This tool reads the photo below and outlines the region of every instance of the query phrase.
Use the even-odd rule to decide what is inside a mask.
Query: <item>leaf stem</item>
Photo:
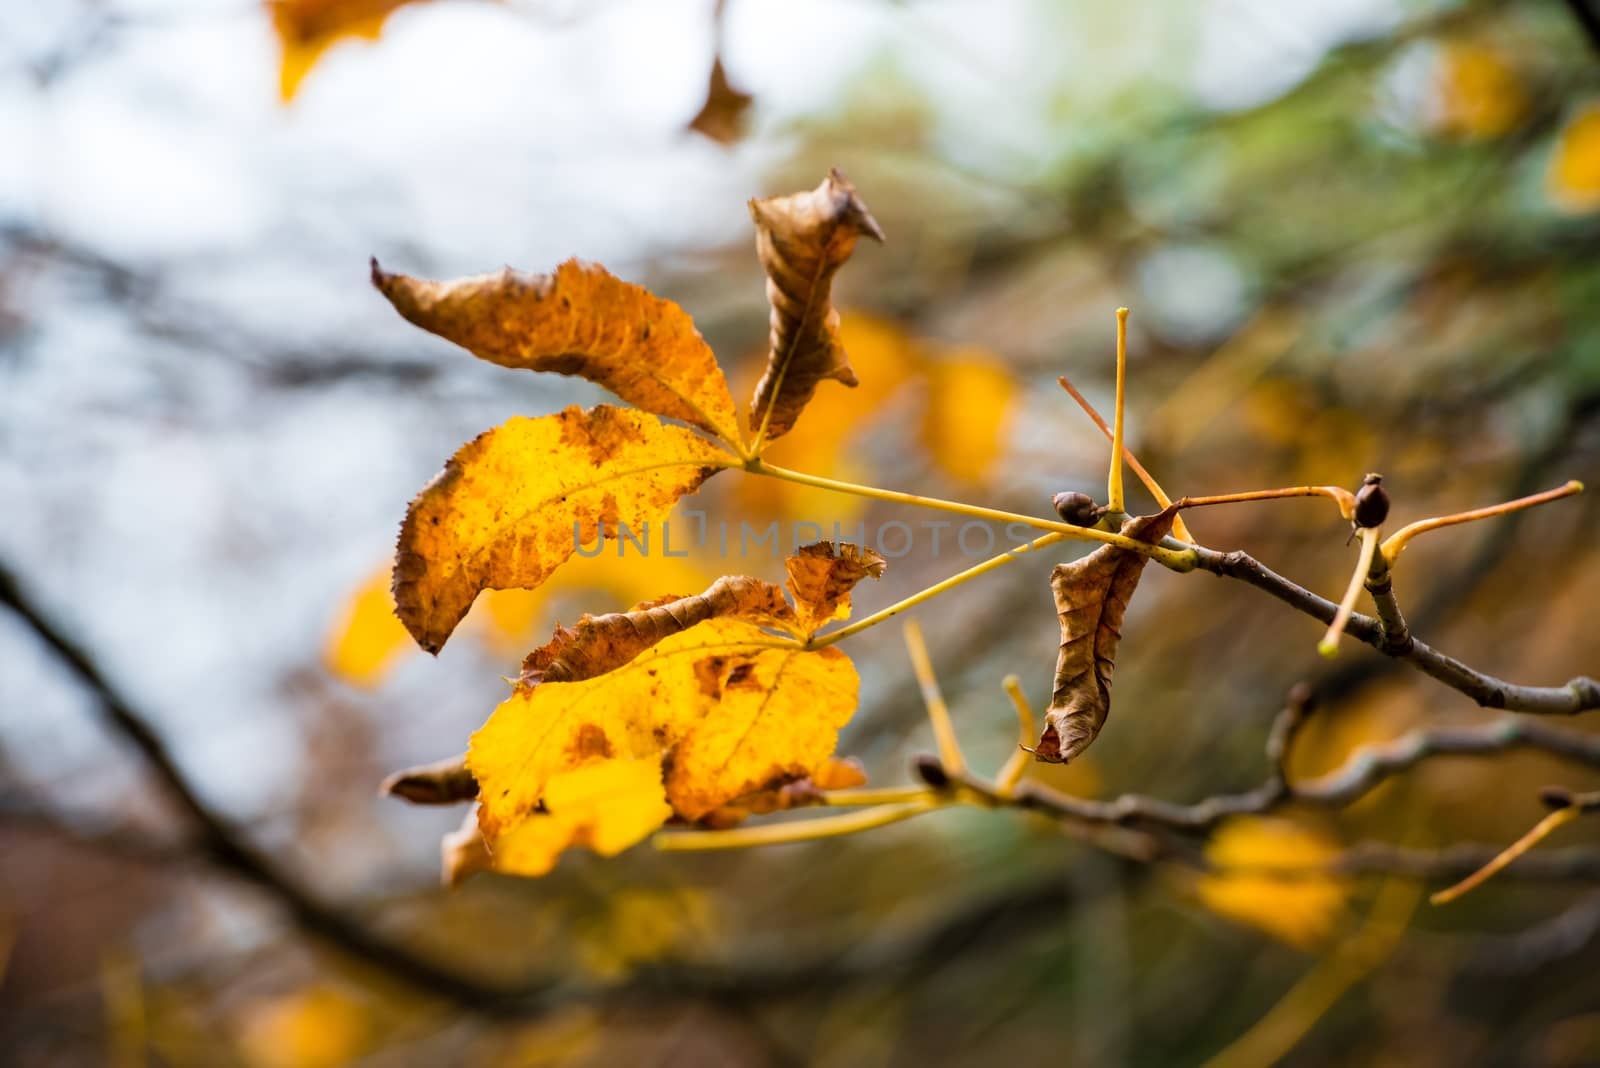
[[[1496,856],[1483,867],[1459,882],[1430,896],[1429,900],[1432,905],[1448,904],[1479,886],[1504,869],[1559,827],[1578,818],[1583,812],[1582,808],[1573,806],[1559,809],[1550,813],[1524,835]]]
[[[1374,558],[1380,532],[1376,527],[1360,528],[1361,546],[1356,567],[1353,572],[1346,592],[1325,635],[1318,645],[1319,654],[1330,659],[1337,655],[1338,642],[1353,611],[1355,602],[1366,580]]]
[[[1585,487],[1580,481],[1571,480],[1561,487],[1483,508],[1416,521],[1398,530],[1383,543],[1382,549],[1385,560],[1391,565],[1404,550],[1411,539],[1422,533],[1448,526],[1494,517],[1581,493]]]
[[[1024,553],[1035,551],[1066,540],[1066,535],[1053,533],[1045,535],[1015,549],[993,557],[912,595],[897,603],[836,630],[813,638],[805,647],[810,650],[822,648],[877,625],[902,612],[979,576],[1011,562]]]
[[[848,788],[821,792],[818,802],[821,806],[834,807],[871,806],[919,802],[934,795],[927,786],[916,786]]]
[[[903,631],[908,651],[933,731],[942,767],[949,775],[958,776],[964,774],[966,765],[948,710],[931,663],[926,643],[919,623],[915,619],[906,621]]]
[[[847,835],[888,825],[908,819],[939,807],[940,800],[930,794],[919,801],[881,805],[846,814],[721,830],[698,831],[694,830],[657,832],[651,840],[656,849],[673,852],[720,850],[802,842]]]
[[[1230,494],[1180,498],[1176,503],[1178,508],[1183,509],[1274,499],[1317,496],[1326,497],[1335,501],[1339,507],[1343,518],[1349,519],[1353,516],[1354,504],[1354,495],[1341,487],[1329,486],[1298,486],[1274,489],[1250,491]]]
[[[756,458],[745,464],[743,469],[751,473],[863,497],[924,507],[991,521],[1013,523],[1056,533],[1069,540],[1092,541],[1112,545],[1145,555],[1166,567],[1178,571],[1191,571],[1196,564],[1192,553],[1139,541],[1119,534],[1018,513],[841,481],[779,467]]]
[[[1121,307],[1116,310],[1117,323],[1116,334],[1116,370],[1113,433],[1107,496],[1107,511],[1114,514],[1125,513],[1123,471],[1127,320],[1129,315],[1129,308]]]
[[[1032,761],[1032,756],[1023,747],[1036,740],[1038,731],[1035,715],[1021,687],[1019,678],[1012,673],[1002,680],[1002,685],[1011,700],[1019,719],[1019,747],[1014,750],[998,774],[995,781],[995,792],[999,797],[1010,798]]]
[[[1171,505],[1172,500],[1157,481],[1141,463],[1131,449],[1124,444],[1122,448],[1123,458],[1163,509]],[[1058,383],[1078,404],[1109,442],[1114,442],[1114,432],[1084,395],[1074,387],[1065,376],[1058,376]],[[1173,534],[1181,540],[1192,543],[1196,541],[1188,530],[1180,514],[1174,517]]]

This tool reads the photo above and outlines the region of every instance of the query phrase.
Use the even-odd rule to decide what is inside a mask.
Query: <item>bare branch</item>
[[[1400,661],[1404,661],[1466,695],[1484,707],[1539,714],[1568,715],[1600,708],[1600,683],[1587,676],[1576,677],[1561,687],[1521,686],[1484,674],[1412,637],[1403,652],[1386,649],[1384,625],[1377,619],[1357,613],[1351,615],[1344,633]],[[1223,552],[1194,546],[1196,567],[1220,576],[1240,580],[1266,592],[1306,615],[1325,623],[1332,623],[1339,606],[1283,577],[1242,551]]]

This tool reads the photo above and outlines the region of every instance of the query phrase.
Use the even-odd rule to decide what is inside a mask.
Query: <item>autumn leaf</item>
[[[1509,133],[1526,115],[1529,102],[1522,80],[1505,55],[1497,48],[1473,42],[1457,41],[1445,44],[1438,56],[1432,107],[1431,124],[1438,133],[1467,140],[1491,139]]]
[[[975,484],[985,480],[1005,451],[1008,425],[1016,407],[1019,390],[1013,377],[999,361],[980,350],[960,350],[928,363],[929,395],[922,426],[922,440],[937,467],[964,483]]]
[[[1573,214],[1584,214],[1600,210],[1600,103],[1590,103],[1577,111],[1565,125],[1558,137],[1547,173],[1546,188],[1551,199],[1562,211]]]
[[[694,821],[729,801],[776,784],[807,777],[833,754],[838,731],[855,711],[860,680],[848,657],[832,646],[812,652],[752,647],[721,652],[695,663],[694,674],[708,708],[704,717],[675,749],[666,781],[667,797],[676,813]],[[730,631],[741,627],[753,631],[747,623],[723,624]]]
[[[501,366],[581,376],[604,386],[623,400],[658,415],[691,423],[733,445],[740,440],[733,401],[715,356],[681,307],[617,278],[600,266],[569,259],[550,275],[532,275],[510,270],[446,282],[429,281],[385,272],[373,261],[372,282],[405,319]]]
[[[778,587],[748,576],[723,576],[702,594],[661,599],[626,612],[583,617],[574,629],[559,628],[550,642],[528,655],[523,664],[522,683],[532,686],[545,682],[569,682],[593,678],[612,670],[669,636],[716,617],[734,617],[795,631],[796,616]]]
[[[720,144],[731,145],[743,135],[746,113],[752,102],[752,96],[735,88],[729,82],[720,56],[714,60],[711,70],[706,98],[700,110],[690,122],[687,127]]]
[[[710,828],[725,829],[739,824],[752,815],[765,815],[821,803],[825,791],[848,789],[865,785],[867,777],[859,761],[854,759],[831,757],[808,776],[759,790],[735,799],[702,816],[700,822]]]
[[[399,8],[426,0],[266,0],[282,52],[280,71],[280,97],[285,104],[294,98],[303,80],[327,50],[345,39],[378,39],[389,16]]]
[[[411,504],[397,544],[394,597],[401,620],[422,648],[437,653],[482,589],[538,586],[581,546],[624,525],[636,531],[664,520],[677,500],[733,459],[727,453],[687,429],[664,424],[648,413],[602,405],[585,411],[576,407],[537,419],[516,417],[465,445]]]
[[[672,813],[665,801],[659,762],[651,759],[602,760],[551,777],[543,796],[544,810],[525,819],[518,826],[495,840],[492,855],[496,870],[535,878],[553,869],[563,850],[579,844],[602,856],[614,856],[642,840],[663,824]]]
[[[851,387],[857,383],[839,336],[839,315],[831,302],[832,277],[851,255],[861,235],[883,241],[882,231],[847,179],[834,169],[816,189],[807,192],[750,201],[750,211],[758,229],[757,255],[768,277],[767,293],[771,309],[770,348],[766,372],[758,383],[752,404],[751,426],[763,440],[775,439],[790,431],[820,382],[830,378]]]
[[[1125,611],[1149,558],[1143,554],[1105,544],[1088,555],[1053,569],[1051,580],[1062,634],[1052,698],[1036,753],[1037,760],[1064,764],[1083,752],[1096,738],[1108,715],[1112,677]],[[1150,516],[1136,517],[1122,524],[1122,535],[1146,542],[1156,543],[1170,531],[1176,511],[1168,509]]]
[[[861,380],[857,388],[825,390],[814,396],[807,408],[807,416],[779,441],[769,443],[762,454],[770,462],[845,481],[872,482],[875,476],[854,439],[890,411],[897,412],[896,395],[916,373],[921,356],[915,341],[897,324],[887,319],[848,311],[841,314],[839,338]],[[826,515],[841,524],[855,519],[866,507],[866,498],[844,497],[834,492],[781,479],[740,479],[733,487],[743,505],[762,514],[780,514],[804,520]],[[757,376],[752,373],[740,386],[753,389]]]
[[[491,844],[538,809],[554,776],[597,759],[655,759],[659,767],[671,754],[671,770],[665,779],[668,802],[679,816],[692,820],[730,800],[780,782],[804,777],[832,755],[837,731],[853,712],[858,681],[848,658],[831,647],[810,653],[781,643],[753,623],[736,619],[712,619],[665,639],[605,675],[578,681],[520,685],[471,739],[467,764],[480,785],[480,824]]]
[[[849,617],[850,592],[864,577],[880,578],[886,564],[876,551],[851,544],[821,542],[799,548],[785,563],[792,606],[778,586],[750,576],[722,576],[701,594],[663,597],[623,612],[584,616],[574,628],[558,627],[550,642],[529,654],[522,665],[521,683],[532,687],[544,682],[571,682],[595,678],[617,668],[666,638],[714,618],[732,618],[783,631],[804,641],[828,622]]]
[[[701,594],[648,602],[629,612],[586,617],[528,656],[519,686],[471,739],[466,767],[479,786],[478,823],[497,869],[530,876],[549,870],[564,849],[583,844],[600,851],[626,848],[673,816],[724,827],[752,812],[769,812],[814,800],[818,791],[860,781],[859,768],[832,756],[838,731],[854,712],[859,681],[849,659],[832,647],[809,651],[798,641],[824,622],[846,615],[850,589],[862,578],[882,574],[883,559],[858,547],[818,543],[789,559],[791,604],[779,587],[751,577],[726,575]],[[587,808],[573,799],[592,783],[609,782],[599,770],[569,781],[578,770],[634,762],[608,806]],[[396,784],[418,782],[417,769],[392,778]],[[432,794],[430,775],[421,775],[424,796]],[[470,862],[470,841],[454,848]],[[570,781],[576,794],[557,789]],[[771,634],[775,627],[798,637]]]
[[[706,585],[712,578],[705,565],[677,556],[636,552],[630,546],[627,552],[570,560],[536,590],[514,589],[489,590],[480,595],[458,631],[471,630],[493,656],[520,659],[536,629],[558,597],[580,593],[608,599],[623,606],[639,603],[661,588],[693,589]],[[391,556],[349,596],[325,639],[323,661],[328,671],[356,687],[376,688],[405,656],[418,650],[416,644],[398,617],[392,594],[393,561]]]
[[[786,586],[794,600],[799,632],[808,637],[829,622],[844,619],[850,615],[852,589],[864,578],[880,578],[887,563],[877,551],[850,543],[822,542],[802,547],[785,561],[787,576]]]
[[[353,593],[324,643],[323,662],[329,671],[356,686],[369,689],[377,686],[400,657],[413,646],[407,631],[396,615],[391,590],[393,564],[386,563]]]
[[[238,1045],[249,1068],[339,1068],[360,1059],[370,1048],[376,1035],[371,1007],[330,984],[318,983],[282,995],[260,999],[244,1006]]]
[[[380,793],[400,797],[414,804],[433,805],[449,805],[476,798],[478,787],[466,767],[464,754],[427,764],[402,770],[387,777],[380,786]]]
[[[1212,835],[1204,854],[1214,871],[1200,879],[1196,887],[1200,900],[1211,910],[1231,920],[1250,924],[1293,946],[1308,950],[1324,943],[1335,930],[1349,891],[1347,881],[1322,871],[1338,856],[1338,844],[1324,835],[1301,824],[1283,818],[1238,818],[1228,821]],[[1250,869],[1285,869],[1280,872]]]

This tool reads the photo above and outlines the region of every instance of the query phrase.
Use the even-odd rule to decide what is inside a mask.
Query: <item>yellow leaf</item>
[[[1433,126],[1441,134],[1471,140],[1489,139],[1506,134],[1518,125],[1527,112],[1528,98],[1520,78],[1506,57],[1496,48],[1472,42],[1457,41],[1445,45],[1439,55],[1435,82]]]
[[[1563,211],[1574,214],[1588,213],[1600,210],[1600,102],[1585,105],[1566,123],[1558,138],[1547,176],[1546,187],[1551,200]]]
[[[371,274],[375,285],[406,320],[468,349],[479,358],[507,367],[580,376],[604,386],[625,401],[656,414],[698,426],[732,445],[740,440],[732,397],[715,357],[687,314],[677,305],[613,276],[600,266],[569,259],[551,275],[531,275],[512,270],[442,283],[383,272],[374,260]]]
[[[337,1068],[355,1061],[369,1047],[373,1028],[367,1008],[332,986],[318,984],[287,995],[261,1001],[247,1007],[240,1044],[245,1061],[256,1068]]]
[[[491,850],[495,869],[512,874],[537,877],[553,869],[562,851],[574,845],[584,846],[603,856],[613,856],[637,843],[661,826],[673,813],[665,801],[659,760],[647,759],[601,760],[551,777],[544,791],[544,812],[531,815],[511,831],[495,839]]]
[[[323,659],[328,670],[353,685],[370,688],[379,684],[399,657],[411,649],[411,643],[404,626],[397,617],[390,588],[392,567],[387,563],[357,589],[346,605],[340,618],[325,641]]]
[[[1287,943],[1306,950],[1326,941],[1335,929],[1349,891],[1345,879],[1317,872],[1338,857],[1338,843],[1321,834],[1288,819],[1243,817],[1228,821],[1212,835],[1204,853],[1214,872],[1200,879],[1197,888],[1201,901],[1213,911],[1229,919],[1252,925]]]
[[[600,976],[618,979],[639,965],[664,958],[683,949],[686,935],[702,942],[715,925],[715,909],[705,893],[689,889],[660,890],[624,887],[596,902],[598,910],[582,917],[575,926],[581,957],[588,971]]]
[[[668,800],[678,814],[692,820],[723,802],[783,780],[807,776],[832,755],[838,729],[854,710],[858,681],[848,659],[832,648],[810,653],[782,646],[753,623],[716,618],[664,639],[611,672],[588,680],[520,686],[471,738],[467,764],[480,785],[480,825],[493,842],[537,811],[554,777],[600,759],[654,759],[658,769],[670,754],[673,774],[666,780]]]
[[[928,365],[929,396],[922,429],[923,442],[934,462],[949,475],[966,483],[978,483],[988,477],[1005,450],[1009,427],[1017,406],[1018,390],[1015,381],[1001,362],[980,350],[962,350]]]
[[[378,39],[389,16],[398,8],[426,0],[266,0],[282,52],[280,75],[280,97],[285,104],[292,100],[303,80],[327,49],[345,39]]]
[[[829,378],[851,387],[858,384],[839,336],[839,314],[830,301],[833,276],[849,258],[860,235],[883,241],[882,231],[847,179],[835,169],[812,191],[751,201],[749,207],[758,230],[757,255],[768,277],[767,294],[772,309],[770,347],[766,372],[758,383],[751,407],[751,429],[759,432],[765,426],[765,441],[788,433],[822,381]]]
[[[849,659],[832,646],[813,653],[767,649],[731,655],[720,654],[696,666],[702,684],[714,700],[707,714],[677,747],[666,782],[668,799],[676,812],[692,821],[733,799],[777,783],[806,777],[834,753],[838,731],[855,711],[860,681]]]
[[[575,407],[540,419],[514,418],[463,447],[410,506],[397,547],[394,594],[401,619],[423,649],[437,653],[483,588],[537,587],[582,546],[624,525],[635,532],[666,519],[676,501],[733,458],[689,430],[664,424],[648,413],[602,405],[586,411]]]

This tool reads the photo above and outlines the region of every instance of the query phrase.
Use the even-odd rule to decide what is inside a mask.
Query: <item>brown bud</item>
[[[1370,528],[1380,526],[1388,516],[1390,505],[1388,494],[1381,485],[1382,475],[1370,473],[1364,477],[1362,486],[1356,491],[1353,521],[1357,528]]]
[[[940,789],[949,785],[949,776],[938,757],[932,754],[922,753],[914,756],[911,763],[912,772],[926,784],[936,789]]]
[[[1063,521],[1072,525],[1086,527],[1093,526],[1104,513],[1104,509],[1099,506],[1086,494],[1076,491],[1057,493],[1052,500],[1053,506]]]
[[[1574,802],[1571,792],[1567,788],[1553,785],[1541,788],[1539,792],[1539,798],[1544,805],[1553,810],[1558,810],[1571,807]]]

